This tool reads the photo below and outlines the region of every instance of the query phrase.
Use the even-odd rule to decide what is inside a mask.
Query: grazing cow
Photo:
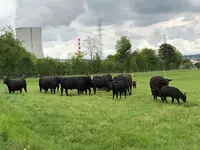
[[[100,78],[102,79],[97,79],[93,80],[93,81],[96,86],[96,88],[100,89],[105,88],[108,93],[111,89],[111,87],[108,79],[106,78]]]
[[[155,90],[156,87],[161,88],[163,86],[168,86],[170,81],[172,81],[172,79],[168,79],[161,76],[153,76],[152,78],[151,76],[150,82],[150,86],[152,94],[154,98],[154,100],[155,100],[157,96],[154,92],[156,89]]]
[[[119,81],[123,80],[125,83],[127,89],[128,91],[130,96],[132,93],[132,79],[131,75],[127,74],[121,74],[116,76],[113,78],[113,81]]]
[[[133,88],[136,88],[136,81],[132,81],[132,84]]]
[[[75,77],[64,77],[60,78],[61,88],[61,97],[63,94],[63,89],[65,89],[66,94],[68,97],[68,89],[72,90],[73,89],[77,89],[78,94],[82,93],[81,92],[81,91],[85,91],[86,96],[87,94],[87,90],[89,90],[89,96],[91,93],[91,89],[89,88],[94,87],[94,83],[93,85],[92,80],[90,76],[77,76]]]
[[[163,86],[160,90],[160,94],[158,95],[160,95],[163,102],[163,104],[165,100],[168,104],[166,97],[171,97],[172,99],[172,103],[174,103],[174,99],[177,99],[178,103],[180,104],[179,98],[180,99],[185,103],[186,103],[186,97],[187,99],[186,94],[186,93],[183,94],[178,88],[171,86]]]
[[[118,93],[120,93],[120,98],[121,100],[121,96],[123,92],[126,99],[127,90],[127,86],[125,82],[126,81],[121,80],[119,81],[113,81],[112,84],[113,100],[114,99],[114,95],[116,95],[117,100],[118,98]]]
[[[46,93],[47,92],[49,88],[51,90],[51,94],[53,90],[54,94],[55,94],[56,87],[58,92],[59,90],[60,78],[58,77],[52,76],[50,77],[41,77],[39,80],[39,85],[40,91],[41,93],[42,89],[44,89]]]
[[[3,84],[6,84],[8,88],[9,93],[11,94],[12,91],[14,93],[16,91],[20,91],[21,94],[22,92],[23,87],[24,89],[24,90],[27,94],[27,87],[26,80],[23,78],[18,78],[14,79],[4,78]]]

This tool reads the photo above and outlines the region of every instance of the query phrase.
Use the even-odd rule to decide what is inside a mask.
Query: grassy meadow
[[[47,94],[39,92],[38,79],[27,79],[28,89],[28,94],[16,92],[13,94],[9,94],[6,86],[0,80],[0,149],[5,150],[22,150],[26,139],[30,150],[66,150],[70,149],[105,150],[116,150],[120,149],[127,150],[190,150],[199,149],[200,143],[200,71],[196,70],[189,71],[177,71],[157,72],[133,73],[133,77],[137,82],[137,89],[133,89],[133,94],[125,99],[123,95],[121,100],[112,99],[112,92],[97,91],[97,95],[84,95],[78,96],[76,90],[69,92],[70,96],[60,96],[60,91],[55,94]],[[154,101],[150,91],[149,80],[152,75],[162,75],[172,79],[170,85],[178,87],[181,91],[187,93],[187,102],[179,105],[175,99],[175,104],[171,104],[171,98],[167,98],[169,103],[164,103],[159,99]]]

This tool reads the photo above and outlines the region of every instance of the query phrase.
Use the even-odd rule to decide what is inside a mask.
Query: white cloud
[[[199,28],[200,24],[200,14],[198,11],[200,6],[200,2],[197,0],[180,0],[174,1],[170,0],[165,3],[154,0],[150,1],[145,0],[141,1],[121,1],[120,6],[117,1],[109,0],[104,0],[100,1],[96,0],[60,0],[56,1],[50,0],[38,1],[28,0],[0,0],[0,26],[11,25],[15,27],[14,16],[17,15],[18,17],[16,21],[17,26],[43,26],[43,47],[45,56],[49,56],[54,58],[58,57],[63,58],[68,58],[77,51],[78,46],[77,43],[77,38],[80,37],[82,42],[88,36],[95,36],[97,33],[97,29],[98,17],[102,17],[103,31],[103,47],[104,57],[115,52],[115,48],[116,40],[120,38],[120,36],[125,35],[130,38],[132,45],[132,49],[145,47],[156,48],[162,43],[163,34],[165,34],[169,37],[168,42],[175,46],[184,54],[189,54],[200,53],[200,32]]]

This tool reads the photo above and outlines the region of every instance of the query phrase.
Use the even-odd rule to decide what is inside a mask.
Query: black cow
[[[127,89],[129,93],[130,96],[132,93],[132,76],[128,74],[122,74],[115,76],[113,79],[113,81],[119,81],[123,80],[125,83]]]
[[[93,79],[92,81],[92,85],[91,86],[93,89],[94,94],[96,95],[96,85]],[[87,90],[89,90],[89,93],[91,93],[90,87],[89,89],[85,88],[82,88],[80,91],[80,93],[83,93],[85,91],[86,96],[87,94]]]
[[[104,89],[105,88],[108,93],[111,89],[111,85],[108,79],[109,78],[100,78],[102,79],[97,79],[93,80],[93,81],[96,86],[96,88],[100,89]]]
[[[121,100],[121,96],[123,92],[126,99],[127,90],[127,86],[126,83],[122,80],[120,81],[113,81],[112,84],[113,100],[114,99],[114,95],[116,95],[117,100],[118,98],[118,93],[120,93],[120,98]]]
[[[65,89],[66,94],[68,97],[68,89],[72,90],[73,89],[77,89],[78,94],[82,93],[81,92],[81,91],[85,91],[85,92],[87,96],[87,90],[89,90],[89,94],[91,94],[91,89],[89,88],[94,87],[93,82],[92,84],[92,80],[90,76],[76,76],[74,77],[64,77],[60,78],[61,88],[61,97],[63,94],[63,89]]]
[[[101,77],[104,78],[108,79],[109,82],[112,82],[112,75],[108,74],[106,74]]]
[[[165,100],[168,104],[166,97],[171,97],[172,99],[172,103],[174,103],[174,99],[177,99],[178,103],[180,104],[179,98],[180,99],[185,103],[186,103],[186,100],[187,96],[186,98],[186,93],[183,94],[178,88],[171,86],[163,86],[160,90],[160,94],[159,94],[163,102],[163,104]]]
[[[47,92],[49,88],[51,90],[51,94],[53,90],[54,94],[55,94],[56,87],[58,92],[59,90],[60,78],[59,77],[51,76],[49,77],[41,77],[39,80],[39,85],[40,91],[41,93],[42,89],[44,89],[46,93]]]
[[[8,88],[9,93],[11,94],[12,91],[14,93],[16,91],[20,91],[21,94],[22,92],[23,87],[24,89],[24,90],[27,94],[27,84],[25,79],[23,78],[18,78],[14,79],[4,78],[3,84],[6,84]]]
[[[93,76],[93,80],[100,79],[103,77],[99,76],[95,75],[97,76]]]
[[[170,81],[172,81],[172,79],[168,79],[161,76],[153,76],[152,78],[151,76],[150,82],[150,86],[151,90],[154,100],[158,98],[157,97],[156,92],[153,92],[157,89],[155,89],[156,87],[161,88],[163,86],[168,86]]]

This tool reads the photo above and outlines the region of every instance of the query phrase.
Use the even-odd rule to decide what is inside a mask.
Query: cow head
[[[172,81],[172,79],[169,79],[165,78],[165,85],[163,86],[168,86],[170,81]]]
[[[9,78],[5,76],[3,78],[3,84],[7,84],[9,80]]]
[[[132,81],[132,84],[133,88],[136,88],[136,81]]]
[[[113,80],[111,84],[112,89],[114,90],[117,84],[117,82]]]
[[[187,99],[186,93],[185,93],[181,95],[181,98],[184,103],[186,103],[186,99]]]
[[[172,79],[169,79],[165,78],[161,80],[161,87],[164,86],[168,86],[170,81],[172,81]]]

